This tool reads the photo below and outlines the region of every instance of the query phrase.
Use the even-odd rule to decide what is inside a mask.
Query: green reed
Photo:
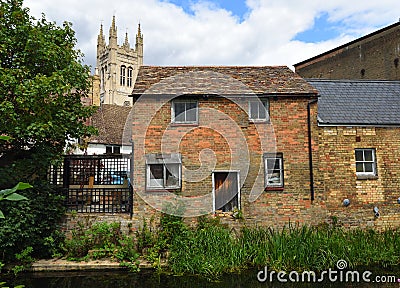
[[[175,274],[198,274],[210,277],[215,277],[226,272],[239,271],[243,269],[267,266],[271,269],[289,271],[293,270],[300,271],[308,270],[319,271],[334,267],[338,260],[346,260],[350,268],[361,266],[373,266],[383,267],[400,264],[400,230],[387,230],[382,232],[358,229],[350,230],[337,227],[323,226],[319,227],[299,226],[290,226],[280,230],[264,227],[243,227],[238,235],[233,233],[226,227],[219,225],[207,225],[199,229],[188,229],[187,232],[175,238],[170,248],[169,267]]]

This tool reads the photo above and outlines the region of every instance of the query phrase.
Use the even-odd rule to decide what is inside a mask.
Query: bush
[[[33,248],[32,257],[39,258],[47,258],[52,256],[45,244],[45,238],[51,236],[59,228],[59,224],[65,211],[63,203],[63,198],[54,188],[44,181],[37,181],[33,183],[34,188],[22,191],[19,193],[29,199],[25,201],[13,202],[4,201],[0,202],[0,209],[8,216],[4,219],[0,219],[0,251],[3,251],[0,259],[7,264],[15,261],[15,254],[19,253],[29,246]]]

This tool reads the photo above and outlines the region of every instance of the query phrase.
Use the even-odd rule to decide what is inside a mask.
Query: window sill
[[[264,120],[260,119],[256,120],[258,119],[249,119],[249,122],[255,124],[268,124],[271,122],[268,120]]]
[[[376,175],[355,175],[357,176],[357,180],[377,180],[379,177]]]
[[[190,127],[196,127],[200,125],[197,123],[177,123],[171,122],[171,125],[169,126],[174,127],[179,127],[177,126],[183,127],[181,126]]]
[[[266,186],[265,191],[283,191],[284,189],[284,187],[267,187]]]
[[[146,188],[146,192],[175,192],[176,190],[180,190],[181,188],[179,187],[175,187],[177,188]]]

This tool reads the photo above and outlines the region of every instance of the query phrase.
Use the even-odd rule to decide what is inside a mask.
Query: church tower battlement
[[[128,106],[132,106],[132,99],[127,96],[131,94],[137,76],[139,67],[143,64],[143,37],[139,23],[138,27],[135,48],[131,48],[128,38],[128,34],[126,31],[124,43],[120,46],[117,37],[117,28],[115,24],[115,16],[113,16],[112,23],[109,32],[109,43],[107,46],[103,30],[103,25],[101,24],[97,42],[97,54],[96,73],[100,78],[100,102],[106,104],[112,104]]]

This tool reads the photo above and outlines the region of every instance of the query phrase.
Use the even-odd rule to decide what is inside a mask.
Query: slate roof
[[[131,111],[132,107],[123,106],[107,104],[103,104],[96,112],[91,119],[91,125],[98,129],[98,135],[92,136],[89,141],[89,143],[107,144],[122,145],[120,144],[129,145],[129,139],[131,139],[131,127],[129,126],[125,127],[126,122],[130,125],[131,121],[127,121]]]
[[[331,125],[366,126],[370,125],[387,126],[400,126],[400,81],[391,81],[347,80],[326,80],[308,79],[308,82],[312,85],[319,91],[318,108],[318,118],[320,126]]]
[[[240,95],[257,94],[283,94],[287,95],[294,94],[315,94],[318,92],[302,78],[287,67],[285,66],[141,66],[131,95],[137,96],[144,93],[160,95],[162,94],[171,95],[194,94]]]

